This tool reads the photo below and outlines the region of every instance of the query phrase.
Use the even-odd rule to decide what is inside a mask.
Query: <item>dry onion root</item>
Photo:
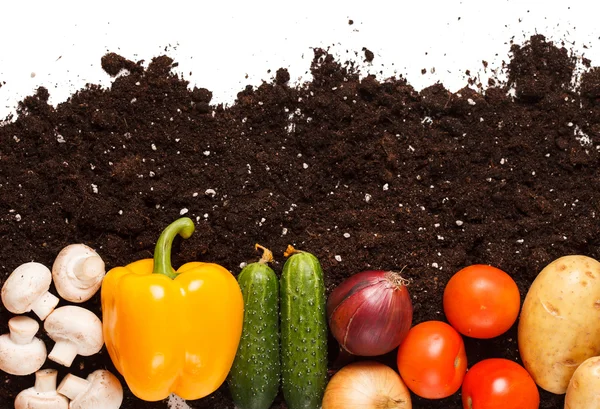
[[[345,409],[349,408],[362,409],[412,409],[410,393],[397,372],[386,365],[372,361],[362,361],[349,364],[343,368],[332,377],[325,391],[322,409]]]

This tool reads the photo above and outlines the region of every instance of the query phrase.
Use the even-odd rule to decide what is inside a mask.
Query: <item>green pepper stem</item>
[[[185,217],[183,218],[179,218],[164,229],[157,241],[154,253],[154,263],[153,274],[162,274],[172,279],[178,275],[173,272],[173,270],[171,263],[171,256],[172,244],[175,237],[178,234],[185,239],[189,238],[195,230],[195,226],[193,222],[190,218]]]

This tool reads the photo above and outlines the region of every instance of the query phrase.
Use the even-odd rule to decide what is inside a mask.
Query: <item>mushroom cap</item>
[[[14,409],[29,409],[33,408],[38,409],[69,409],[69,402],[67,398],[55,392],[38,393],[34,388],[29,388],[19,393],[16,398],[14,404]]]
[[[10,374],[20,376],[28,375],[33,373],[40,369],[46,360],[46,348],[44,343],[38,338],[34,338],[30,343],[24,344],[19,344],[12,341],[9,334],[5,334],[0,337],[0,369]]]
[[[57,291],[62,298],[68,301],[79,303],[89,300],[99,289],[106,272],[104,263],[100,256],[91,248],[84,244],[71,244],[62,249],[53,263],[52,274]]]
[[[47,267],[40,263],[34,262],[29,262],[21,265],[14,270],[5,282],[1,291],[1,296],[4,306],[11,312],[15,314],[20,314],[31,311],[31,307],[44,293],[48,292],[52,279],[51,271]]]
[[[102,329],[102,323],[98,317],[90,311],[81,307],[68,305],[58,308],[53,311],[44,322],[44,329],[55,342],[64,341],[71,343],[77,346],[77,355],[88,356],[98,353],[101,349],[104,343]]]
[[[15,399],[14,406],[15,409],[69,409],[69,402],[67,398],[61,395],[56,392],[56,370],[47,369],[36,372],[36,386],[24,390],[19,393]],[[38,388],[40,381],[45,388],[41,390]]]
[[[87,389],[72,400],[70,404],[70,409],[119,409],[123,400],[123,389],[118,379],[113,374],[106,370],[96,370],[87,377],[87,381],[90,383]]]

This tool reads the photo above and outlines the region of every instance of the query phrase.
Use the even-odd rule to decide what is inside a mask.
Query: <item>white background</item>
[[[166,53],[180,63],[176,70],[193,84],[208,88],[214,92],[214,103],[232,103],[237,93],[247,84],[257,85],[281,67],[288,68],[294,83],[307,82],[313,47],[328,47],[343,60],[353,57],[359,61],[363,59],[362,47],[366,47],[375,53],[374,63],[365,65],[363,73],[378,73],[380,79],[403,74],[417,90],[441,80],[452,92],[466,85],[465,70],[482,71],[482,59],[489,62],[489,70],[496,69],[509,59],[510,40],[521,43],[535,33],[541,33],[556,41],[565,41],[568,48],[600,65],[600,26],[593,1],[511,1],[507,0],[385,1],[258,1],[230,2],[218,0],[207,2],[144,1],[36,1],[0,0],[0,82],[7,82],[0,89],[0,120],[15,110],[17,102],[41,86],[49,88],[52,104],[60,103],[88,82],[109,86],[112,79],[100,68],[100,58],[108,51],[116,52],[130,59],[149,61],[152,57]],[[427,69],[427,75],[420,74],[423,68]]]
[[[308,71],[314,47],[327,47],[343,59],[363,60],[362,48],[366,47],[376,53],[373,63],[364,67],[364,73],[376,73],[381,77],[404,75],[417,90],[440,80],[453,92],[466,84],[465,69],[476,73],[483,69],[481,60],[488,60],[491,69],[501,67],[509,58],[510,41],[521,43],[536,32],[558,41],[567,41],[566,47],[599,63],[600,32],[593,1],[512,1],[504,0],[470,1],[299,1],[191,2],[157,1],[135,2],[123,0],[97,2],[47,1],[1,1],[0,6],[0,82],[7,82],[0,90],[0,119],[14,111],[17,102],[41,85],[48,87],[53,105],[65,100],[88,82],[109,86],[111,79],[100,67],[100,57],[110,50],[136,61],[167,53],[180,64],[176,70],[193,84],[211,89],[214,94],[213,102],[230,104],[246,84],[260,85],[261,80],[268,80],[279,67],[287,67],[294,82],[309,81]],[[427,75],[420,74],[423,68],[427,69]]]

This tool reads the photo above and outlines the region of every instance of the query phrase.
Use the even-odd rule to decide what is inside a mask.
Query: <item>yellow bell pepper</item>
[[[172,392],[187,400],[199,399],[215,391],[224,381],[232,365],[241,338],[243,315],[243,297],[237,281],[230,272],[223,267],[213,263],[191,262],[183,265],[176,272],[172,269],[170,258],[173,239],[178,233],[184,238],[190,237],[194,230],[194,224],[190,218],[180,218],[164,230],[157,242],[153,259],[143,259],[122,267],[113,268],[105,276],[101,292],[104,340],[111,359],[134,395],[145,401],[155,401],[166,399]]]

